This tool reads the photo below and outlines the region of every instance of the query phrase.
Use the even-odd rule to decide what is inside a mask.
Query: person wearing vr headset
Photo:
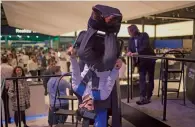
[[[68,53],[71,57],[72,71],[72,88],[76,95],[82,98],[80,102],[81,102],[79,106],[80,111],[83,109],[87,109],[87,112],[93,111],[95,113],[94,122],[95,127],[107,127],[108,113],[108,109],[111,108],[111,100],[110,96],[114,86],[115,86],[115,82],[118,77],[119,73],[119,69],[121,68],[122,64],[122,60],[118,58],[120,53],[119,52],[117,34],[120,28],[122,17],[122,15],[118,9],[102,5],[97,5],[92,8],[93,11],[91,17],[89,18],[87,31],[82,31],[79,35],[75,43],[74,47],[69,48]],[[84,64],[84,68],[82,73],[76,58],[77,54],[79,58]],[[98,31],[102,31],[106,34],[99,34]],[[117,127],[119,126],[115,124]],[[84,116],[81,117],[85,118]]]
[[[134,66],[137,66],[139,71],[140,79],[139,78],[140,96],[140,100],[136,102],[138,105],[142,105],[147,104],[151,102],[151,98],[153,93],[154,85],[154,78],[155,64],[155,60],[153,59],[140,58],[134,57],[133,60]],[[127,56],[142,55],[155,55],[153,48],[151,47],[148,34],[144,32],[143,33],[139,32],[139,30],[136,25],[132,25],[128,27],[128,30],[130,36],[131,36],[129,40],[128,51]],[[147,72],[148,74],[148,90],[147,92],[146,78]]]
[[[86,63],[84,69],[81,73],[80,70],[79,64],[77,61],[76,56],[76,52],[74,48],[72,47],[71,46],[68,50],[69,54],[71,58],[70,60],[72,65],[72,85],[73,91],[74,91],[81,96],[83,101],[79,106],[80,108],[84,107],[91,111],[94,110],[94,105],[93,101],[98,101],[105,100],[109,97],[111,93],[116,80],[119,74],[119,69],[121,68],[122,64],[122,60],[120,59],[117,60],[114,67],[111,71],[98,72],[96,71],[90,73],[96,73],[96,74],[99,78],[99,87],[95,89],[93,88],[92,88],[91,84],[93,81],[93,80],[88,82],[88,83],[83,82],[83,79],[87,77],[85,77],[88,72],[89,74],[90,69]],[[105,109],[100,109],[96,110],[96,112],[97,115],[95,121],[95,127],[106,127],[107,125],[107,110]]]

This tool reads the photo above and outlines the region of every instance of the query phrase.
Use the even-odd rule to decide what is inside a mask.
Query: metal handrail
[[[7,78],[4,80],[9,80],[22,79],[36,78],[40,78],[53,77],[59,77],[63,75],[41,75],[39,76],[31,76],[23,77],[25,76],[19,77],[15,77]],[[64,74],[64,76],[71,76],[71,72],[69,73]]]
[[[167,92],[167,84],[168,74],[167,76],[168,70],[168,61],[171,60],[183,62],[191,62],[195,63],[195,59],[189,58],[176,58],[162,57],[158,56],[146,55],[136,55],[129,57],[132,59],[133,57],[138,58],[154,59],[158,60],[157,59],[165,60],[165,81],[164,83],[165,87],[164,85],[165,91],[166,94]],[[166,120],[166,116],[167,100],[167,94],[164,95],[163,111],[163,120]],[[129,103],[129,93],[128,94],[127,97],[127,103]],[[132,78],[131,79],[131,90],[133,87],[132,82]],[[128,87],[126,88],[128,88],[128,92],[129,92],[129,81],[128,80],[128,85],[127,83]],[[132,68],[131,70],[131,75],[132,73]],[[132,92],[131,94],[131,99],[132,97]],[[129,79],[129,75],[128,75],[128,79]],[[129,71],[129,70],[130,69],[126,70]],[[133,91],[132,89],[131,92]],[[129,74],[129,72],[127,73]],[[128,65],[129,67],[129,64]],[[131,76],[132,77],[132,74]]]
[[[152,59],[158,59],[171,60],[177,61],[190,62],[195,62],[195,59],[187,58],[176,58],[162,57],[158,56],[146,55],[135,55],[131,57],[145,58]]]
[[[184,52],[180,52],[184,55],[190,55],[191,53]],[[156,53],[156,55],[164,55],[166,53]],[[181,54],[177,52],[173,53],[168,53],[171,54],[175,54],[173,55]],[[173,50],[176,51],[180,51],[178,50]]]

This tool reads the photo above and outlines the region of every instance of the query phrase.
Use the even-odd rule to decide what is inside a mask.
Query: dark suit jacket
[[[135,43],[135,39],[137,39],[137,44],[138,54],[141,55],[155,55],[154,50],[151,46],[150,43],[148,34],[144,32],[145,33],[139,33],[137,37],[131,37],[129,40],[128,50],[133,53],[137,52],[136,51]],[[151,64],[149,63],[154,62],[154,60],[142,58],[139,58],[137,63],[135,63],[136,65],[141,66],[145,66],[147,64]],[[135,57],[134,60],[135,62]]]

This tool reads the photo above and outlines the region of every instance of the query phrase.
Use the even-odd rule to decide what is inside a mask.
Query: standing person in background
[[[50,58],[48,61],[48,66],[47,71],[46,69],[43,73],[43,75],[53,75],[54,74],[53,67],[57,66],[56,65],[55,58]],[[43,78],[43,85],[45,90],[44,94],[46,97],[47,93],[47,84],[50,78],[51,77],[47,77]]]
[[[152,95],[153,95],[154,83],[154,78],[155,64],[155,60],[151,59],[139,58],[133,58],[134,64],[138,67],[140,78],[139,82],[140,92],[140,100],[136,102],[138,105],[142,105],[150,103]],[[139,32],[139,31],[136,25],[132,25],[128,27],[128,30],[129,34],[131,37],[129,40],[129,44],[127,56],[142,55],[155,55],[153,48],[151,47],[149,37],[147,33],[143,32],[144,33]],[[148,86],[149,88],[147,93],[146,80],[146,76],[148,72],[149,82]],[[149,93],[148,94],[148,95],[145,94]]]
[[[60,59],[59,62],[59,66],[61,67],[61,71],[64,72],[68,72],[67,61],[67,56],[65,51],[63,51],[60,47],[59,53],[58,51],[59,59]]]
[[[67,119],[67,115],[63,115],[59,116],[55,115],[55,113],[53,112],[57,111],[55,110],[61,108],[65,110],[68,110],[69,106],[68,104],[68,100],[62,100],[56,99],[55,108],[54,106],[55,94],[57,89],[57,85],[59,90],[60,95],[63,96],[67,96],[66,90],[67,88],[70,89],[70,84],[66,81],[63,79],[60,80],[60,77],[51,77],[48,82],[47,85],[49,97],[50,106],[49,110],[48,121],[50,126],[55,125],[61,123],[63,124],[66,120]],[[61,75],[61,73],[60,66],[55,66],[55,67],[54,71],[55,75]],[[59,86],[58,86],[58,82],[59,82]]]
[[[32,55],[30,60],[28,62],[27,67],[28,73],[29,71],[32,76],[37,76],[37,72],[38,66],[37,60],[35,56],[36,55]]]
[[[23,51],[21,54],[23,63],[25,68],[26,68],[28,63],[29,57],[30,56],[26,55]]]
[[[13,67],[8,64],[8,60],[6,56],[2,56],[1,59],[1,80],[5,79],[6,78],[10,78],[12,77]],[[7,80],[5,83],[5,86],[2,92],[2,98],[4,106],[4,111],[7,107],[7,112],[3,112],[6,113],[7,113],[8,117],[8,122],[11,123],[11,121],[9,109],[9,100],[8,91],[9,87],[12,83],[12,82],[11,80]]]
[[[41,67],[45,69],[46,69],[47,65],[47,61],[45,52],[43,50],[41,53],[42,58],[41,61]]]
[[[13,57],[15,56],[11,53],[9,54],[8,55],[8,64],[13,67],[13,68],[17,66],[17,59]]]
[[[25,112],[26,109],[30,108],[30,92],[29,83],[25,80],[27,79],[19,79],[18,82],[19,101],[20,110],[21,120],[23,121],[24,127],[28,127],[26,123],[26,119]],[[16,96],[17,94],[15,84],[13,83],[14,84],[10,85],[8,93],[10,98],[12,102],[14,114],[14,119],[16,126],[17,127],[18,127],[18,123],[21,121],[18,121],[19,111],[18,113],[17,107],[18,109],[17,104],[17,100]],[[21,77],[25,76],[24,71],[21,67],[18,66],[14,68],[13,72],[12,77]]]

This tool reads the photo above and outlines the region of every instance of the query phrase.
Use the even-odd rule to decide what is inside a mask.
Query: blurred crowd
[[[39,72],[40,73],[43,74],[44,71],[48,69],[50,65],[49,65],[51,61],[54,61],[56,65],[61,67],[61,71],[64,72],[69,72],[70,70],[70,64],[68,55],[66,53],[65,49],[60,48],[57,50],[51,49],[53,48],[49,48],[46,50],[43,49],[45,48],[22,48],[21,50],[11,49],[1,49],[1,56],[6,56],[8,59],[8,64],[14,68],[14,67],[19,66],[23,68],[25,72],[25,75],[37,76]],[[67,49],[68,47],[68,46],[72,46],[68,44]]]
[[[3,82],[3,79],[14,77],[19,77],[45,75],[60,75],[64,73],[70,72],[70,63],[69,58],[65,50],[72,45],[68,45],[64,50],[61,49],[55,50],[51,48],[45,50],[42,48],[22,48],[21,50],[11,49],[1,49],[1,81]],[[65,88],[70,88],[69,82],[65,80],[60,80],[61,77],[47,77],[49,78],[30,79],[31,81],[27,79],[19,79],[18,82],[19,102],[20,106],[20,110],[21,120],[23,121],[24,127],[29,127],[26,123],[26,119],[25,110],[30,108],[30,85],[33,82],[37,82],[44,85],[45,91],[45,96],[49,94],[50,98],[49,99],[50,106],[49,111],[49,125],[53,120],[53,113],[52,115],[53,107],[53,101],[55,97],[55,93],[58,83],[60,79],[59,87],[62,95],[67,95]],[[5,84],[5,87],[0,87],[2,88],[2,97],[4,109],[8,108],[6,113],[8,117],[8,122],[11,123],[11,119],[9,109],[9,99],[11,100],[12,108],[14,112],[14,120],[17,127],[19,122],[18,117],[19,113],[17,108],[16,89],[14,84],[14,80],[6,80],[5,83],[0,84]],[[68,101],[64,101],[63,104],[64,109],[68,109]],[[65,119],[68,117],[64,117],[64,121]]]
[[[156,54],[162,54],[168,52],[168,51],[173,50],[172,48],[155,48],[154,50]],[[181,52],[185,53],[189,53],[193,50],[189,48],[176,48],[178,49],[174,49],[175,50],[181,51]]]

